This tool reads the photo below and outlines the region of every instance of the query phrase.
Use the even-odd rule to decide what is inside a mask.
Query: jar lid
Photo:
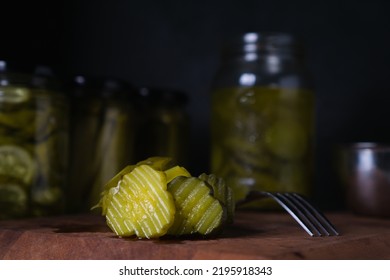
[[[33,71],[32,75],[32,79],[31,83],[33,87],[38,88],[43,88],[48,89],[48,88],[57,90],[61,88],[60,82],[57,78],[53,71],[53,70],[50,66],[41,64],[43,65],[36,65]]]
[[[23,84],[30,87],[37,88],[42,88],[59,89],[60,85],[59,81],[56,77],[51,67],[47,65],[41,64],[20,63],[15,61],[3,60],[0,59],[0,63],[1,85],[10,84]]]
[[[113,97],[120,98],[133,98],[135,89],[128,83],[122,80],[116,78],[106,77],[89,77],[81,75],[77,75],[72,78],[71,83],[68,83],[68,87],[73,94],[73,95],[78,97],[83,96],[91,96],[107,98]]]
[[[15,61],[3,60],[5,59],[0,59],[0,86],[16,85],[20,85],[30,87],[31,85],[31,81],[32,73],[27,71],[24,65],[23,67],[18,63],[13,62]]]

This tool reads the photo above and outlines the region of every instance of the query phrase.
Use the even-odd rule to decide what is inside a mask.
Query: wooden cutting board
[[[274,213],[238,212],[234,223],[215,239],[174,239],[164,238],[157,240],[140,240],[132,238],[118,238],[108,228],[103,217],[94,215],[69,216],[0,222],[0,259],[70,259],[74,260],[83,259],[186,259],[312,259],[390,259],[390,220],[360,217],[345,213],[329,213],[328,217],[342,234],[336,237],[309,237],[286,212]]]

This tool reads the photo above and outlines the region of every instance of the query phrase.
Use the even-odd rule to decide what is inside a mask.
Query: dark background
[[[243,31],[278,31],[296,34],[304,40],[308,56],[308,65],[313,75],[316,88],[317,104],[316,177],[314,198],[322,208],[336,209],[343,206],[343,192],[337,180],[334,165],[334,154],[337,143],[353,141],[371,141],[390,142],[390,124],[388,115],[390,102],[390,16],[389,1],[295,1],[291,0],[273,1],[222,1],[192,1],[150,0],[139,1],[119,0],[19,1],[6,1],[1,8],[0,56],[25,63],[49,63],[64,78],[76,74],[118,77],[138,86],[168,87],[183,90],[190,96],[188,111],[192,120],[192,148],[190,168],[194,174],[208,170],[208,147],[209,87],[218,65],[218,46],[222,39],[232,33]]]

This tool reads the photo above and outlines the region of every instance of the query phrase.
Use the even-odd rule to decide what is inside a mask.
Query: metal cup
[[[390,217],[390,144],[385,144],[361,142],[341,146],[339,165],[342,183],[345,187],[347,204],[348,208],[357,214],[381,217]]]

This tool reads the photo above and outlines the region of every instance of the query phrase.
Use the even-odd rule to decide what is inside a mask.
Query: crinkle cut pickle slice
[[[109,195],[107,203],[106,218],[108,226],[119,236],[123,237],[136,235],[139,238],[154,238],[159,237],[165,234],[173,222],[176,209],[171,195],[167,190],[166,176],[163,172],[158,171],[147,165],[141,165],[135,167],[131,172],[124,175],[116,187],[110,189],[108,195]]]
[[[224,210],[220,202],[212,196],[212,191],[208,185],[201,179],[194,177],[177,177],[168,185],[168,189],[172,194],[175,201],[176,209],[175,221],[171,228],[169,229],[168,234],[175,235],[183,235],[197,233],[204,235],[208,235],[216,232],[222,227],[224,215]]]

